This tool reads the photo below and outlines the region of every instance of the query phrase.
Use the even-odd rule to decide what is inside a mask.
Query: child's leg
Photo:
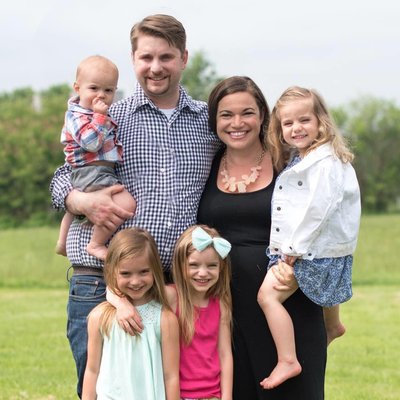
[[[331,307],[324,307],[323,309],[324,319],[327,336],[327,343],[328,345],[335,339],[343,335],[346,331],[345,326],[341,323],[340,319],[339,308],[339,304]]]
[[[87,252],[91,255],[96,257],[102,260],[104,260],[107,254],[107,248],[105,245],[116,230],[110,230],[103,226],[99,226],[95,225],[91,239],[87,247]],[[136,209],[136,201],[126,189],[119,193],[113,195],[113,201],[119,206],[130,212],[134,213]]]
[[[72,213],[66,212],[61,222],[59,234],[59,238],[58,238],[55,250],[56,253],[60,255],[66,256],[66,245],[67,237],[69,229],[74,217]]]
[[[301,366],[297,359],[295,345],[293,324],[290,316],[282,304],[285,300],[293,294],[294,290],[284,291],[279,291],[273,288],[278,282],[270,268],[258,293],[258,302],[266,317],[273,338],[277,349],[278,358],[278,362],[272,373],[259,384],[265,389],[271,389],[279,385],[288,379],[298,375],[301,371]]]

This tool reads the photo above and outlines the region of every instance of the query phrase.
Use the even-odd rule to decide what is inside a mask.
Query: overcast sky
[[[313,0],[116,0],[11,0],[3,3],[0,9],[0,42],[1,58],[0,93],[28,86],[38,91],[60,83],[72,84],[77,63],[88,55],[101,54],[113,60],[120,69],[119,87],[128,95],[133,91],[135,80],[130,57],[129,33],[132,25],[147,15],[158,13],[172,14],[183,23],[187,33],[189,54],[202,49],[220,76],[249,75],[260,86],[271,106],[288,86],[295,84],[317,89],[330,105],[342,105],[363,95],[371,95],[400,103],[400,2],[395,0],[337,0],[333,1]]]

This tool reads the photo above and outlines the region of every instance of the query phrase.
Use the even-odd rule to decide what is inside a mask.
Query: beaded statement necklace
[[[221,174],[223,177],[222,181],[224,185],[223,186],[224,189],[230,192],[236,192],[243,193],[247,191],[247,186],[252,183],[256,182],[260,174],[261,168],[261,163],[265,154],[265,150],[262,150],[257,161],[257,166],[250,168],[250,174],[241,176],[242,180],[236,182],[236,177],[230,177],[227,168],[227,163],[226,150],[222,158],[222,169]]]

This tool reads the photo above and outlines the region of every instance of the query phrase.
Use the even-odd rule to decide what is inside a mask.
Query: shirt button
[[[277,252],[279,249],[278,248],[274,248],[275,251]]]
[[[168,221],[167,224],[168,227],[171,227],[172,225],[171,221]]]
[[[276,232],[279,232],[280,230],[280,228],[276,228]]]
[[[281,209],[281,207],[277,207],[277,210],[280,211]]]
[[[282,186],[280,184],[279,189],[282,190]]]
[[[165,173],[165,168],[161,168],[160,171],[161,173]]]
[[[298,186],[302,186],[303,184],[303,182],[302,181],[298,181]]]
[[[313,253],[308,253],[308,257],[309,255],[311,258],[312,254]]]

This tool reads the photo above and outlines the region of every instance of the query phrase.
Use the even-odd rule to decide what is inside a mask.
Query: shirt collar
[[[183,87],[184,86],[179,85],[179,99],[178,103],[177,108],[179,112],[186,108],[195,113],[199,113],[203,110],[198,101],[196,101],[191,98]],[[135,112],[137,109],[147,105],[155,109],[159,109],[158,108],[151,99],[150,100],[138,82],[136,88],[135,95],[131,97],[132,103],[132,107],[131,112]]]
[[[321,160],[325,158],[334,156],[335,154],[332,145],[329,143],[324,143],[316,148],[316,149],[312,151],[297,164],[293,167],[294,170],[298,172]]]
[[[78,112],[82,114],[89,114],[89,115],[93,114],[93,111],[85,108],[79,105],[79,96],[72,96],[68,101],[68,110],[74,112]]]

